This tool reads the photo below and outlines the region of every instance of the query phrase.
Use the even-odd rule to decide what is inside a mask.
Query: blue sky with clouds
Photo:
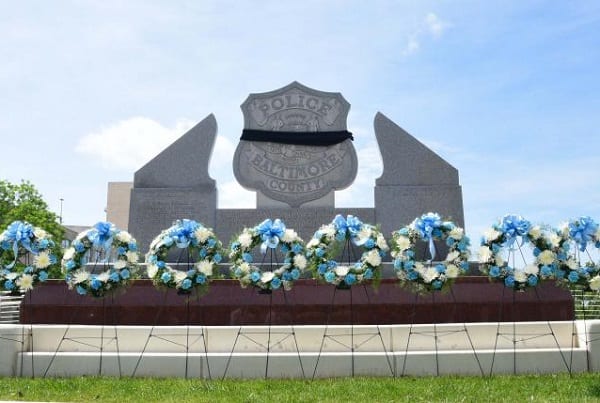
[[[219,182],[219,207],[253,206],[254,194],[239,189],[234,180],[230,161],[244,123],[239,106],[250,92],[272,91],[296,79],[309,87],[342,93],[352,105],[348,122],[360,152],[358,177],[353,187],[337,194],[338,205],[372,207],[374,181],[381,173],[381,164],[373,132],[373,118],[379,110],[459,169],[463,192],[467,232],[477,239],[482,230],[507,212],[516,212],[535,222],[555,224],[586,213],[600,220],[600,96],[600,3],[595,1],[413,1],[276,1],[29,1],[0,3],[0,127],[1,140],[0,177],[13,181],[29,179],[40,189],[53,210],[58,211],[60,198],[64,198],[64,222],[89,226],[104,218],[107,181],[132,181],[135,170],[209,113],[215,113],[220,132],[210,169],[211,175]]]

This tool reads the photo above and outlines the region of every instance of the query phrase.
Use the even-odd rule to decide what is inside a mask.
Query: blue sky
[[[508,212],[517,213],[534,222],[554,224],[582,215],[591,215],[600,221],[600,96],[600,3],[595,1],[413,1],[234,1],[34,1],[0,2],[0,130],[1,140],[0,177],[13,181],[29,179],[40,189],[52,209],[58,212],[60,198],[64,198],[64,220],[66,224],[91,225],[105,217],[107,181],[132,181],[135,170],[209,113],[216,114],[220,134],[209,171],[219,184],[219,207],[253,207],[254,194],[240,191],[234,180],[230,161],[243,126],[240,105],[250,92],[262,92],[279,88],[294,80],[319,90],[341,92],[352,106],[347,123],[361,152],[358,178],[351,188],[337,194],[338,206],[372,207],[374,181],[381,173],[381,163],[373,132],[373,117],[380,111],[458,168],[463,192],[467,233],[477,240],[483,229]]]

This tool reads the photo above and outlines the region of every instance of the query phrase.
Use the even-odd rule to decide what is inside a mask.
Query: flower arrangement
[[[139,258],[136,241],[128,232],[120,230],[113,224],[109,222],[99,222],[93,227],[78,234],[70,247],[65,250],[62,261],[62,267],[69,289],[75,289],[79,295],[89,295],[95,297],[103,297],[109,293],[128,284],[129,280],[137,275],[137,263]],[[84,267],[89,263],[104,265],[107,269],[98,274],[88,272]]]
[[[356,284],[379,277],[382,260],[389,248],[384,237],[377,228],[369,224],[362,223],[358,217],[349,215],[345,218],[341,215],[337,215],[331,223],[323,226],[317,231],[307,245],[307,256],[310,260],[310,264],[317,277],[339,288],[348,288]],[[350,241],[355,245],[362,248],[363,252],[358,262],[346,264],[341,264],[334,260],[342,244]]]
[[[58,262],[51,250],[55,245],[49,233],[39,227],[35,227],[28,222],[14,221],[0,235],[0,289],[15,293],[30,290],[39,282],[47,281],[49,268]],[[31,255],[33,258],[31,263],[26,255]]]
[[[304,254],[304,242],[293,229],[286,228],[285,224],[279,219],[266,219],[260,224],[251,228],[244,228],[231,244],[229,257],[232,264],[231,271],[232,277],[238,279],[242,287],[250,285],[266,291],[278,289],[282,286],[286,289],[290,289],[294,281],[300,278],[307,265],[307,260]],[[260,244],[261,253],[266,254],[267,250],[275,251],[278,247],[285,255],[282,266],[274,270],[261,271],[253,262],[252,250]]]
[[[534,225],[520,216],[512,215],[507,215],[484,233],[479,251],[480,271],[488,276],[492,280],[500,280],[504,282],[505,286],[517,290],[523,290],[537,285],[540,279],[548,279],[553,277],[557,261],[557,250],[562,244],[559,238],[546,235],[545,231],[538,225]],[[524,245],[530,247],[534,256],[533,263],[527,264],[523,249]],[[513,255],[519,250],[519,259],[523,260],[524,267],[516,267],[514,261],[518,259]],[[508,259],[504,260],[501,253],[508,250]]]
[[[206,288],[218,265],[222,260],[222,245],[215,235],[212,229],[206,227],[202,224],[193,220],[185,219],[175,221],[172,226],[164,230],[151,242],[149,251],[146,256],[147,270],[147,276],[159,287],[176,288],[180,293],[189,294],[194,290]],[[173,268],[167,263],[169,251],[175,248],[186,250],[185,258],[191,262],[188,269],[184,271]]]
[[[396,274],[402,285],[411,288],[416,292],[435,291],[449,287],[457,277],[467,272],[470,254],[469,250],[470,242],[469,238],[464,234],[464,230],[450,221],[443,221],[438,214],[430,212],[416,219],[409,225],[393,233],[391,254],[394,259],[393,263]],[[415,248],[418,241],[423,241],[427,243],[431,259],[424,263],[415,260]],[[436,253],[434,241],[443,241],[449,247],[447,255],[443,261],[435,261]]]
[[[593,260],[595,256],[591,253],[594,248],[597,252],[600,247],[600,226],[591,217],[583,216],[579,218],[571,220],[561,226],[560,230],[555,230],[555,238],[560,240],[561,247],[557,255],[558,263],[554,273],[555,277],[559,283],[569,287],[576,286],[596,291],[600,290],[600,278],[598,275],[600,271],[600,267],[599,262]]]

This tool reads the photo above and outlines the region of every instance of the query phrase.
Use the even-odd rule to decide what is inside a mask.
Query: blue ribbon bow
[[[336,228],[336,232],[345,234],[343,235],[349,235],[354,241],[362,228],[363,224],[358,217],[352,215],[348,215],[346,219],[341,215],[337,214],[333,221]]]
[[[190,243],[194,233],[200,225],[196,221],[187,219],[185,219],[176,222],[176,226],[173,230],[169,235],[173,238],[175,243],[178,248],[184,248],[188,247]]]
[[[569,223],[569,232],[571,237],[579,246],[580,251],[585,251],[588,242],[590,242],[598,229],[598,225],[590,216],[579,217],[579,220]]]
[[[91,231],[89,231],[87,236],[90,241],[95,248],[100,249],[107,251],[109,250],[112,244],[114,233],[115,235],[115,229],[113,225],[108,222],[98,222]]]
[[[31,240],[34,236],[33,232],[33,228],[31,224],[25,222],[17,221],[13,221],[9,226],[6,231],[7,241],[12,243],[14,258],[13,262],[6,266],[7,269],[12,269],[16,263],[18,258],[19,246],[23,247],[30,252],[34,253],[31,248]]]
[[[531,223],[520,216],[512,215],[506,215],[502,220],[501,229],[507,238],[506,241],[506,245],[511,248],[518,236],[525,237],[529,231],[531,227]]]
[[[435,258],[436,254],[436,250],[435,246],[434,241],[433,231],[440,228],[442,224],[441,218],[438,214],[434,213],[427,213],[416,220],[415,224],[415,228],[419,233],[420,236],[423,240],[428,241],[428,245],[432,262]]]
[[[267,248],[276,248],[284,234],[286,229],[285,225],[280,219],[276,219],[273,221],[270,219],[265,219],[262,223],[258,225],[256,229],[262,240],[261,251],[263,254],[266,253]]]

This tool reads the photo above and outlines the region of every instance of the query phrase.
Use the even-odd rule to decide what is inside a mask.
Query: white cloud
[[[235,181],[231,181],[220,184],[218,182],[218,208],[256,208],[256,193],[246,190]]]
[[[440,38],[448,27],[450,27],[450,24],[442,20],[434,13],[430,12],[408,37],[408,41],[402,53],[405,56],[415,53],[421,48],[421,39],[425,36],[430,36],[436,39]]]
[[[336,192],[336,207],[370,207],[374,206],[374,196],[373,189],[375,185],[375,180],[381,175],[383,168],[381,157],[378,146],[375,141],[371,141],[363,147],[360,147],[360,152],[357,152],[358,158],[358,170],[355,182],[348,188],[342,191]]]
[[[433,13],[429,13],[425,18],[425,23],[427,30],[433,37],[438,38],[442,35],[444,31],[448,28],[449,24],[441,20],[437,15]]]
[[[406,47],[403,52],[404,55],[409,55],[419,50],[420,46],[420,44],[416,36],[416,35],[410,37],[406,46]]]

